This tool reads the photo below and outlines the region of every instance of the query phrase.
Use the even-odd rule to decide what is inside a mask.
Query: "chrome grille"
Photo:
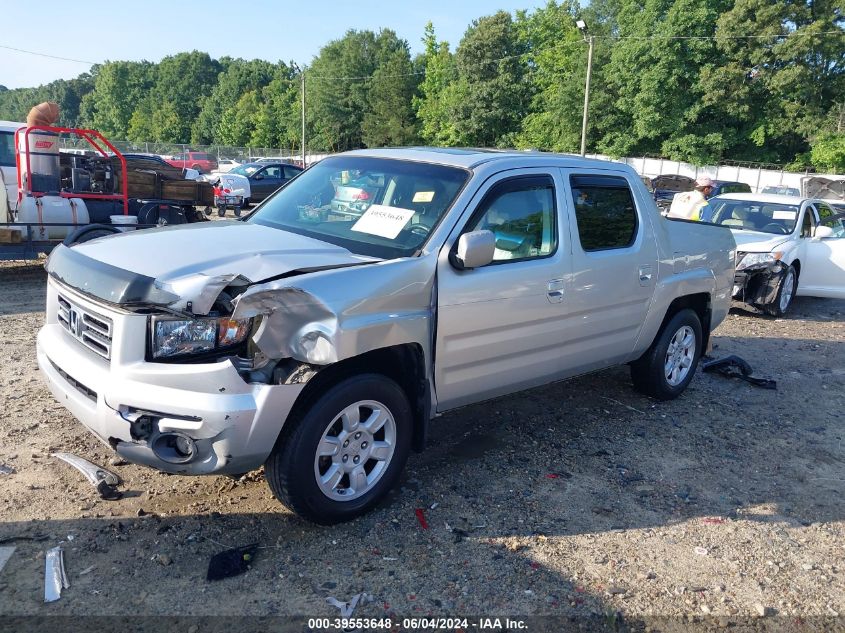
[[[109,359],[111,350],[112,338],[112,323],[111,319],[91,312],[73,303],[63,296],[58,294],[58,321],[67,332],[88,348],[104,358]]]

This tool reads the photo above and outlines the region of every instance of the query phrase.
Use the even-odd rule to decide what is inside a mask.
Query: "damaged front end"
[[[759,309],[766,305],[773,303],[776,299],[781,282],[789,266],[781,261],[777,254],[769,253],[749,253],[737,252],[737,267],[735,275],[732,299],[745,303]]]
[[[210,275],[195,272],[153,279],[99,262],[60,246],[48,263],[47,323],[38,336],[38,360],[52,392],[79,420],[127,461],[178,474],[239,474],[261,467],[272,449],[285,422],[306,385],[326,367],[376,349],[412,343],[427,348],[432,335],[433,274],[422,260],[391,261],[382,266],[371,266],[380,260],[346,261],[303,269],[290,268],[256,283],[243,274]],[[74,331],[76,321],[102,325],[104,351],[85,343],[84,336],[101,336],[95,330]]]

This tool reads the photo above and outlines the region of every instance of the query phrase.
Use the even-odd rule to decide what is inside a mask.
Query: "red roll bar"
[[[96,130],[35,125],[21,128],[15,132],[15,152],[18,186],[18,198],[19,204],[25,194],[35,197],[44,196],[47,192],[31,191],[31,170],[29,135],[35,131],[44,131],[59,134],[70,134],[86,141],[104,157],[109,158],[108,153],[94,140],[97,139],[108,148],[121,163],[121,194],[110,194],[80,193],[60,191],[59,196],[66,198],[99,199],[104,200],[123,200],[123,215],[129,215],[127,166],[125,158],[109,140]],[[26,173],[30,175],[25,184],[23,181],[21,163],[20,137],[23,133],[26,163]]]

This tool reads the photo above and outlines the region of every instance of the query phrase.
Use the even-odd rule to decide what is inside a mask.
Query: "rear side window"
[[[632,245],[635,239],[638,225],[636,209],[630,188],[625,178],[612,176],[572,175],[570,180],[580,243],[584,251],[594,251],[623,248]]]
[[[14,134],[9,132],[0,132],[0,165],[10,167],[15,167]]]
[[[297,169],[298,168],[287,166],[283,166],[284,173],[284,177],[288,179],[293,178],[299,174],[301,170]]]

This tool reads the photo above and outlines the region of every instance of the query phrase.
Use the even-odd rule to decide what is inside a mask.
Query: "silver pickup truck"
[[[690,383],[709,334],[728,314],[735,267],[735,243],[729,229],[662,218],[636,172],[623,165],[550,154],[447,149],[411,148],[352,152],[324,159],[284,186],[246,218],[126,233],[54,250],[48,262],[47,319],[37,338],[38,363],[53,394],[89,429],[128,461],[179,474],[240,474],[263,466],[275,497],[306,518],[326,524],[347,520],[369,510],[397,481],[411,449],[422,450],[432,417],[454,408],[623,363],[630,364],[633,387],[660,400],[678,397]]]

